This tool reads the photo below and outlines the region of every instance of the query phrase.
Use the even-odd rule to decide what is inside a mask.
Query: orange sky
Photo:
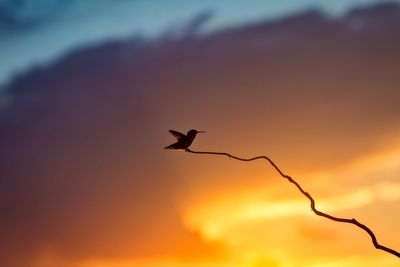
[[[339,217],[356,218],[373,230],[381,244],[400,251],[400,107],[399,102],[400,34],[400,5],[384,5],[355,11],[339,19],[330,19],[317,12],[309,12],[273,22],[261,22],[224,30],[200,37],[192,34],[185,36],[166,35],[152,40],[138,38],[78,51],[53,64],[21,76],[8,88],[12,104],[1,110],[0,123],[0,265],[12,267],[226,267],[318,267],[399,266],[399,258],[374,248],[367,234],[353,225],[342,224],[318,217],[311,212],[307,199],[263,161],[245,163],[218,156],[199,155],[161,149],[174,141],[167,129],[185,131],[194,128],[208,132],[197,137],[192,147],[196,150],[228,152],[239,157],[267,155],[286,173],[296,179],[315,199],[319,209]]]
[[[222,177],[238,182],[226,185],[227,189],[211,190],[195,187],[183,194],[184,203],[181,208],[180,217],[185,228],[191,232],[199,234],[199,238],[210,247],[191,250],[189,242],[187,248],[174,255],[149,257],[145,259],[92,257],[72,262],[61,260],[51,248],[43,249],[39,254],[34,266],[80,266],[84,267],[167,266],[241,266],[245,267],[270,266],[398,266],[398,260],[393,256],[374,249],[367,235],[359,229],[351,225],[340,224],[315,216],[311,211],[306,200],[286,181],[276,174],[269,172],[270,166],[254,162],[242,164],[223,159],[233,166]],[[296,178],[316,199],[318,208],[331,214],[350,218],[355,217],[372,228],[381,244],[396,248],[400,245],[399,239],[400,231],[396,226],[400,218],[398,211],[400,198],[400,183],[396,179],[400,166],[400,144],[400,138],[392,141],[392,146],[383,148],[344,163],[335,169],[329,168],[317,172],[309,171]],[[220,159],[211,157],[207,159],[193,158],[205,156],[184,154],[177,157],[185,157],[184,162],[197,161],[203,162]],[[195,174],[187,177],[196,180],[202,178]],[[176,247],[170,246],[170,252],[176,252]],[[214,170],[205,168],[210,175]],[[259,167],[265,168],[265,176]]]

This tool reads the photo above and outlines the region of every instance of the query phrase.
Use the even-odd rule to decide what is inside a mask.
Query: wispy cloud
[[[347,10],[355,5],[375,2],[378,0],[349,0],[332,2],[305,0],[287,3],[279,1],[271,1],[267,2],[255,0],[252,5],[245,5],[240,1],[201,1],[191,2],[179,0],[169,1],[167,5],[162,1],[117,1],[105,0],[93,2],[79,1],[48,0],[44,1],[17,1],[1,0],[0,5],[0,34],[2,41],[0,45],[0,57],[2,61],[0,68],[0,89],[18,75],[39,66],[46,66],[57,61],[66,54],[78,48],[111,41],[128,38],[138,34],[149,37],[155,37],[167,30],[179,29],[178,25],[190,23],[191,19],[204,10],[213,10],[219,15],[209,25],[208,29],[215,29],[243,23],[254,20],[273,18],[312,7],[319,8],[328,12],[343,14]]]

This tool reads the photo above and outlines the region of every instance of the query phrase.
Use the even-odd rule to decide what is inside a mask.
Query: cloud
[[[137,34],[155,38],[166,30],[179,32],[182,28],[182,24],[186,25],[197,14],[205,10],[213,10],[219,15],[204,27],[201,32],[208,32],[227,27],[238,26],[249,21],[262,20],[267,18],[271,19],[284,16],[289,13],[298,12],[313,6],[333,16],[342,15],[350,8],[358,4],[364,5],[378,2],[378,0],[364,0],[326,1],[303,0],[290,3],[255,1],[250,5],[246,5],[239,1],[203,1],[192,3],[180,0],[174,0],[166,5],[163,1],[116,1],[104,0],[93,2],[54,0],[44,0],[40,1],[28,0],[21,1],[7,0],[0,0],[0,33],[2,41],[0,45],[0,57],[2,61],[0,68],[0,90],[22,73],[28,72],[32,69],[41,66],[46,66],[57,61],[67,53],[83,47],[106,43],[115,40],[128,39]]]
[[[47,0],[39,2],[30,0],[26,1],[16,1],[2,0],[0,3],[0,34],[3,38],[8,36],[2,34],[14,33],[35,27],[45,22],[51,21],[52,17],[56,14],[61,10],[67,8],[71,5],[71,1]]]
[[[400,113],[398,83],[400,32],[397,13],[400,9],[397,4],[384,12],[376,6],[361,12],[366,25],[356,30],[349,25],[353,15],[333,20],[317,12],[309,12],[273,22],[261,22],[221,31],[201,37],[195,35],[176,37],[167,35],[154,40],[132,39],[77,51],[50,66],[36,69],[18,78],[6,89],[13,102],[0,113],[0,209],[1,260],[12,262],[19,258],[23,249],[28,262],[47,248],[65,259],[86,259],[92,257],[160,257],[179,254],[188,243],[200,251],[210,249],[201,238],[184,225],[183,207],[191,203],[187,199],[208,195],[210,191],[227,190],[231,187],[252,186],[269,174],[264,165],[255,168],[261,175],[244,171],[243,166],[230,161],[189,156],[185,153],[166,152],[160,149],[171,141],[167,129],[185,130],[196,127],[207,130],[207,134],[196,140],[194,147],[215,150],[228,150],[240,155],[269,154],[285,170],[299,174],[336,167],[375,150],[390,133],[397,133]],[[242,216],[281,216],[305,208],[289,201],[277,206],[244,206]],[[357,200],[353,208],[368,204],[371,190],[360,187],[355,193],[341,194],[327,201],[327,206],[334,210],[346,207],[339,197],[344,195],[346,201]],[[397,193],[384,184],[377,187],[378,197],[384,196],[391,201]],[[277,184],[273,178],[267,185]]]

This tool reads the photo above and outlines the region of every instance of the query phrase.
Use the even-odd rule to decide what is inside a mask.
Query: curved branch
[[[282,177],[288,180],[289,182],[294,184],[303,195],[309,199],[311,208],[314,213],[319,216],[327,218],[334,221],[345,223],[349,223],[354,225],[364,230],[370,237],[375,248],[382,250],[386,252],[394,255],[400,258],[400,252],[382,245],[378,243],[377,239],[375,235],[372,230],[365,225],[353,218],[352,219],[342,218],[336,217],[323,212],[318,210],[315,206],[315,201],[312,196],[301,187],[291,176],[284,174],[272,160],[266,156],[259,156],[251,158],[242,158],[235,156],[229,154],[224,152],[213,152],[195,151],[188,149],[185,150],[188,152],[198,154],[221,155],[241,161],[253,161],[259,159],[263,159],[268,161],[280,175]]]

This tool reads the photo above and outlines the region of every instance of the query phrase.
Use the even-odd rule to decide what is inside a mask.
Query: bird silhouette
[[[203,131],[198,131],[194,129],[188,131],[186,135],[177,131],[171,130],[168,131],[177,139],[177,142],[165,147],[165,149],[183,149],[187,150],[192,143],[198,133],[206,133]]]

